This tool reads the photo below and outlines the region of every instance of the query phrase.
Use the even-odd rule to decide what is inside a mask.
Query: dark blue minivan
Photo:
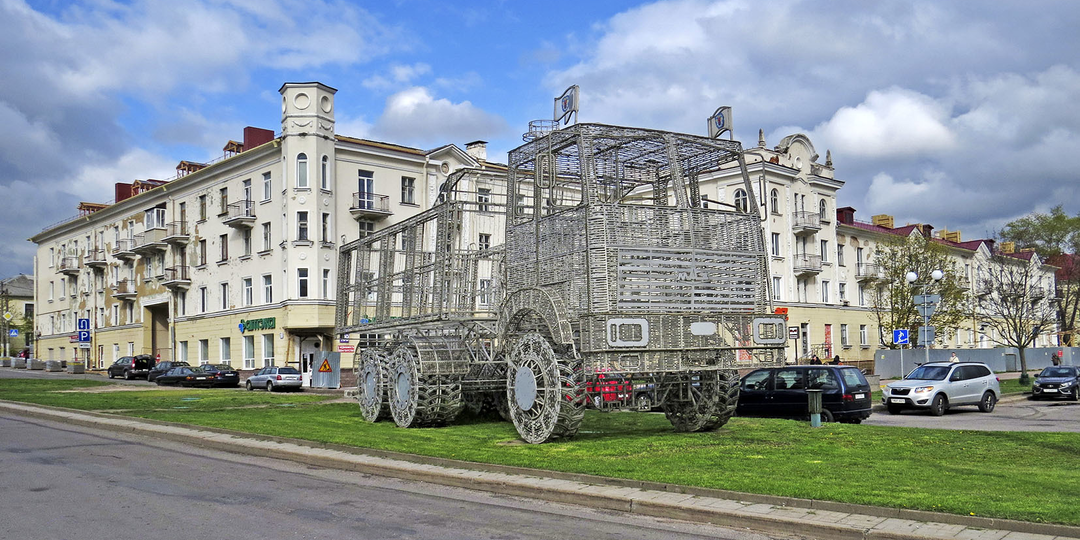
[[[851,423],[859,423],[872,414],[872,399],[870,385],[859,369],[852,366],[834,365],[800,365],[755,370],[742,378],[736,415],[741,416],[772,417],[800,419],[808,418],[808,398],[807,389],[822,389],[822,420],[828,422],[835,421]]]

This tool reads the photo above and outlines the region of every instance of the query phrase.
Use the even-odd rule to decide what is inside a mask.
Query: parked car
[[[1064,397],[1076,401],[1080,401],[1080,368],[1072,366],[1054,366],[1044,368],[1036,377],[1032,387],[1032,399]]]
[[[185,366],[191,366],[187,362],[181,361],[165,361],[163,362],[159,362],[150,369],[147,375],[147,379],[149,382],[153,382],[161,375],[176,367]]]
[[[302,386],[302,375],[297,369],[290,367],[267,367],[262,369],[248,379],[245,386],[249,391],[255,388],[264,388],[268,391],[273,391],[277,389],[288,389],[299,390]]]
[[[154,359],[149,355],[138,355],[134,356],[125,356],[120,358],[107,368],[107,373],[109,378],[120,377],[129,380],[136,378],[146,378],[149,372],[154,365]]]
[[[903,380],[888,384],[883,390],[882,401],[891,414],[897,414],[908,408],[929,410],[930,414],[939,416],[952,407],[962,405],[977,405],[982,412],[992,412],[1000,396],[1000,384],[998,379],[985,364],[972,362],[935,362],[924,364],[911,371]]]
[[[155,379],[156,384],[161,385],[174,385],[194,387],[195,386],[204,386],[209,387],[213,385],[216,380],[214,376],[199,367],[183,366],[178,366],[171,369],[165,373],[157,376]]]
[[[736,414],[742,416],[774,417],[804,419],[809,415],[807,389],[822,389],[822,420],[828,422],[835,421],[858,424],[872,414],[871,386],[861,372],[853,366],[833,365],[799,365],[755,370],[744,377],[741,382]]]
[[[227,364],[222,364],[216,365],[208,364],[199,367],[214,378],[213,386],[219,386],[238,387],[240,383],[240,379],[238,371],[234,370]]]

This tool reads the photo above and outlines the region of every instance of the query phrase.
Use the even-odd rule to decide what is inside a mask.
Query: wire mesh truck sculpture
[[[399,426],[428,425],[451,421],[468,400],[477,406],[490,396],[526,442],[538,443],[577,433],[586,405],[606,410],[660,407],[678,432],[719,429],[733,415],[738,395],[738,369],[784,364],[785,320],[771,311],[767,262],[760,219],[739,142],[669,132],[594,124],[577,124],[559,130],[536,121],[522,146],[510,151],[505,184],[502,248],[479,249],[467,242],[472,213],[491,210],[492,203],[479,203],[468,190],[470,171],[455,173],[443,187],[442,201],[431,210],[342,247],[337,332],[369,336],[356,355],[360,407],[371,422],[387,411]],[[728,208],[704,208],[698,176],[738,167],[750,204]]]

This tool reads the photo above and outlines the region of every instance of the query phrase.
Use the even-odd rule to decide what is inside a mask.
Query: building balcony
[[[1040,299],[1045,298],[1046,294],[1046,289],[1041,286],[1033,286],[1029,288],[1029,297],[1032,299]]]
[[[795,235],[808,235],[813,234],[821,230],[822,226],[819,214],[816,212],[801,211],[792,213],[792,229]]]
[[[190,239],[187,222],[183,221],[177,221],[167,224],[164,241],[171,244],[182,245],[186,245]]]
[[[223,216],[225,224],[231,227],[238,228],[248,228],[252,227],[256,220],[254,209],[254,202],[250,200],[242,200],[228,205],[226,211]]]
[[[861,263],[856,266],[856,277],[857,281],[862,282],[873,281],[884,278],[884,272],[877,264]]]
[[[793,269],[795,274],[799,276],[810,275],[816,275],[822,271],[822,260],[820,255],[803,255],[794,257],[793,264]]]
[[[163,240],[167,231],[163,228],[154,228],[134,236],[133,240],[132,251],[139,254],[151,254],[157,252],[164,251],[168,248],[168,244]]]
[[[390,208],[389,199],[389,195],[380,195],[363,192],[357,192],[352,194],[352,203],[350,207],[350,212],[355,219],[376,220],[380,220],[392,215]]]
[[[191,283],[189,267],[185,265],[164,269],[163,285],[168,288],[173,289],[185,289],[189,288]]]
[[[133,250],[134,240],[130,238],[125,239],[119,239],[116,244],[113,250],[113,256],[119,259],[131,261],[137,255]]]
[[[107,267],[108,262],[107,261],[105,249],[97,249],[95,250],[89,250],[84,259],[85,265],[96,270],[101,270]]]
[[[78,275],[80,271],[79,260],[77,256],[69,256],[61,258],[58,270],[59,273],[67,275]]]
[[[118,299],[125,300],[133,299],[138,295],[134,280],[124,279],[117,282],[113,290],[112,296]]]

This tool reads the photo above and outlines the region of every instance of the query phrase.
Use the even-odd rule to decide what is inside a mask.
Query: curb
[[[1001,397],[997,402],[998,404],[1005,403],[1010,403],[1023,401],[1027,401],[1030,397],[1030,393],[1018,393],[1016,394],[1007,394]],[[880,402],[873,405],[872,410],[874,413],[887,412],[887,407]],[[919,410],[917,409],[904,409],[907,410]]]
[[[1080,527],[938,513],[924,511],[802,499],[593,476],[435,458],[232,431],[68,409],[0,400],[0,409],[20,415],[122,433],[133,433],[233,453],[287,460],[325,468],[343,470],[590,507],[767,532],[790,533],[794,531],[822,539],[868,539],[923,540],[943,537],[875,529],[876,524],[897,519],[956,526],[1075,538],[1080,538]],[[807,509],[824,515],[856,514],[870,525],[857,526],[808,520],[804,514]],[[739,501],[753,504],[745,508]]]

